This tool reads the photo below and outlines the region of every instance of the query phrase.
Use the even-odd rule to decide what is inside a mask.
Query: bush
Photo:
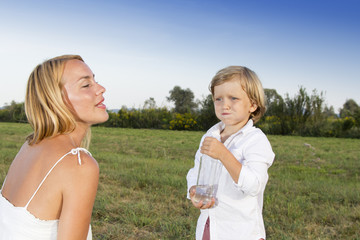
[[[172,130],[196,130],[198,129],[197,122],[195,119],[196,118],[193,114],[189,113],[179,114],[181,113],[175,113],[173,119],[170,121],[169,125],[169,129]]]

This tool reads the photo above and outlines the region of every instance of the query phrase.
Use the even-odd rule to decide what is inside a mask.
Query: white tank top
[[[81,166],[80,151],[83,151],[90,155],[92,154],[83,148],[76,148],[67,153],[58,160],[54,165],[48,172],[28,202],[24,207],[16,207],[12,204],[5,198],[3,196],[0,189],[0,240],[56,240],[57,238],[58,224],[59,220],[42,220],[37,218],[28,211],[27,208],[30,203],[48,176],[58,163],[65,157],[70,154],[78,155],[78,162]],[[91,240],[92,238],[91,226],[90,225],[87,240]],[[5,183],[6,177],[2,186],[3,187]]]

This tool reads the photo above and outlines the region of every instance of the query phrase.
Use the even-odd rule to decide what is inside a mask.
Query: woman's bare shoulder
[[[57,175],[58,179],[63,182],[67,182],[69,180],[73,180],[79,177],[94,178],[96,179],[99,171],[99,167],[97,161],[89,154],[85,151],[80,150],[75,152],[72,150],[76,149],[68,140],[67,136],[61,136],[43,141],[37,146],[34,146],[34,151],[38,152],[38,157],[49,164],[46,168],[52,167],[58,161],[59,161],[56,167],[53,174]]]
[[[72,189],[79,188],[86,186],[90,187],[98,184],[99,172],[99,167],[97,162],[92,156],[85,152],[81,151],[80,150],[79,154],[70,154],[66,157],[61,165],[65,188],[69,188],[70,184]]]

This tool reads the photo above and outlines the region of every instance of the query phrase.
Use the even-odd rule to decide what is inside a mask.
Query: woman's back
[[[47,139],[38,144],[29,146],[26,142],[22,147],[11,164],[6,180],[6,182],[2,190],[2,195],[16,207],[24,207],[30,199],[37,188],[48,172],[56,162],[60,158],[74,147],[65,141],[66,137],[64,134],[53,139]],[[40,219],[49,220],[59,219],[60,215],[61,205],[62,178],[64,177],[64,173],[65,167],[70,167],[64,162],[58,165],[49,175],[27,208],[33,215]],[[67,156],[74,161],[66,161],[69,163],[73,162],[72,166],[76,166],[77,162],[75,156]]]
[[[0,194],[0,230],[0,240],[24,240],[29,239],[48,240],[57,239],[58,220],[54,220],[44,221],[39,219],[34,216],[23,207],[16,207],[12,204]]]
[[[2,189],[0,199],[0,226],[1,230],[0,239],[33,239],[56,239],[58,230],[59,220],[62,216],[64,205],[73,200],[64,196],[78,188],[82,188],[81,182],[71,182],[71,180],[82,174],[83,170],[93,172],[98,172],[98,167],[96,162],[90,155],[83,153],[86,150],[73,147],[68,135],[60,135],[60,136],[42,141],[38,144],[30,146],[26,143],[24,144],[12,163]],[[11,233],[11,238],[5,237],[5,235]],[[96,180],[97,182],[97,175],[95,175]]]

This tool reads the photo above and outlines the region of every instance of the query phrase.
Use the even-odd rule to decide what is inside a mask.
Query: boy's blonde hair
[[[264,114],[266,110],[265,101],[265,96],[263,88],[261,83],[256,73],[249,69],[245,67],[241,66],[230,66],[223,69],[219,70],[213,78],[210,84],[209,89],[214,97],[214,88],[219,85],[232,80],[236,77],[240,80],[242,88],[247,94],[252,104],[256,104],[257,108],[252,114],[251,112],[250,118],[256,123]]]
[[[82,58],[78,55],[63,55],[47,60],[35,67],[28,80],[25,99],[25,112],[28,120],[34,132],[28,136],[27,140],[30,145],[38,143],[46,138],[56,136],[60,134],[66,134],[72,132],[76,126],[75,118],[69,107],[64,100],[65,96],[62,78],[66,62],[70,60],[79,60],[84,62]],[[88,131],[87,135],[83,141],[82,146],[87,148],[91,132]]]

